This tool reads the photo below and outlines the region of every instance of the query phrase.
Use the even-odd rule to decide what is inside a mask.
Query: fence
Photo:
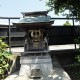
[[[55,20],[59,19],[60,20],[69,19],[73,21],[73,25],[71,26],[66,27],[68,26],[52,26],[52,27],[48,29],[48,33],[49,41],[48,40],[49,44],[50,45],[57,45],[70,44],[74,44],[74,39],[78,36],[80,36],[80,33],[75,30],[79,27],[77,26],[75,26],[74,21],[75,18],[51,18]],[[18,28],[14,26],[11,26],[10,23],[10,19],[14,19],[12,18],[6,18],[7,19],[9,19],[9,25],[0,25],[0,37],[5,37],[7,38],[3,40],[7,43],[8,43],[10,48],[12,47],[23,46],[24,46],[24,37],[26,33],[25,32],[25,28],[18,27]],[[16,19],[18,18],[13,18],[15,19]],[[4,19],[6,19],[4,18],[2,18]]]

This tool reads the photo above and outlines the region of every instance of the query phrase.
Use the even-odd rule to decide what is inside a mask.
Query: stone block
[[[40,56],[42,57],[36,56],[32,57],[20,57],[20,64],[35,64],[36,62],[36,64],[49,63],[51,62],[51,58],[50,57],[46,57]]]
[[[31,72],[30,65],[21,65],[20,72],[19,73],[20,77],[21,75],[24,76],[25,76],[25,75],[29,77],[31,73],[29,72]]]

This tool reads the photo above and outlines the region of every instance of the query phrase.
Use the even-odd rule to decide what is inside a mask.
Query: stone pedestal
[[[51,74],[53,67],[52,69],[52,64],[51,59],[49,55],[45,55],[47,56],[34,56],[22,57],[20,58],[20,62],[21,66],[19,74],[21,76],[26,76],[31,79],[33,78],[34,79],[40,78],[41,80],[43,77],[43,76],[47,77]]]

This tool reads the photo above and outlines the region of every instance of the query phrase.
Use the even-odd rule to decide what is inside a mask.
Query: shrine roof
[[[28,16],[32,16],[35,15],[33,16],[40,15],[47,15],[48,13],[48,11],[39,11],[35,12],[22,12],[23,16],[23,17]]]
[[[26,23],[28,24],[24,23],[13,23],[13,26],[20,27],[24,27],[28,29],[38,29],[36,28],[40,29],[38,28],[45,29],[51,27],[51,24],[54,22],[52,21],[48,22],[44,23],[46,22],[41,22],[37,23],[39,22],[35,23],[37,22],[33,23]]]
[[[50,16],[47,16],[42,15],[38,16],[26,16],[26,17],[21,19],[19,22],[20,23],[36,23],[39,22],[37,23],[42,22],[46,22],[55,21],[53,20],[52,20]]]
[[[51,24],[53,24],[54,23],[54,20],[53,19],[52,20],[50,16],[47,15],[48,11],[40,11],[40,12],[24,12],[24,13],[22,13],[23,14],[23,18],[22,19],[20,19],[20,21],[18,23],[13,23],[13,25],[14,25],[16,26],[19,27],[19,26],[25,26],[25,27],[28,27],[29,26],[30,27],[30,26],[45,26],[46,27],[46,26],[51,26]],[[45,25],[47,25],[45,26]]]

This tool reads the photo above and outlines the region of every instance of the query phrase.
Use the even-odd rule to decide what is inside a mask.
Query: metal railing
[[[11,24],[10,26],[11,20],[16,19],[20,19],[20,17],[0,17],[0,19],[7,19],[8,21],[8,26],[9,24],[8,29],[8,39],[9,47],[9,51],[11,51]],[[53,19],[56,21],[57,20],[72,20],[72,25],[74,28],[75,24],[75,20],[77,19],[80,19],[80,18],[50,18]],[[75,47],[76,49],[76,45],[75,43]],[[75,37],[75,34],[74,35]]]
[[[8,26],[9,24],[8,31],[8,36],[9,40],[8,38],[9,48],[10,53],[11,51],[11,42],[10,31],[11,33],[10,23],[11,19],[20,19],[20,17],[0,17],[0,19],[7,19],[8,21]]]

